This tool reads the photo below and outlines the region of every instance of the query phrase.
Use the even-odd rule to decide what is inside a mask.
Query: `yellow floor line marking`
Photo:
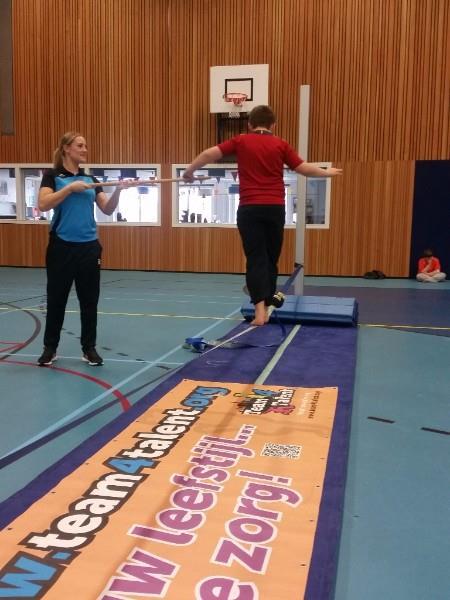
[[[446,330],[444,331],[450,330],[450,327],[430,326],[426,326],[404,325],[372,324],[366,324],[360,323],[359,325],[363,327],[383,328],[408,329],[415,329],[438,330]]]
[[[192,319],[224,320],[237,321],[242,321],[242,318],[230,317],[199,316],[188,315],[166,314],[142,313],[116,312],[98,311],[98,315],[120,316],[141,317],[173,318]],[[0,307],[0,310],[8,312],[16,312],[25,311],[45,313],[47,309],[29,308],[25,307],[21,308],[15,308],[15,309]],[[66,310],[65,313],[79,314],[80,310]]]
[[[140,313],[118,312],[97,311],[99,315],[142,317],[190,319],[200,319],[242,321],[242,317],[225,317],[203,316],[168,314],[146,313],[138,312]],[[360,327],[384,328],[403,329],[414,329],[450,331],[450,327],[432,326],[401,325],[391,324],[381,324],[359,323]],[[4,307],[0,307],[0,311],[4,311],[4,313],[25,311],[45,313],[46,309],[30,307],[14,308]],[[79,314],[79,310],[66,310],[65,313]]]

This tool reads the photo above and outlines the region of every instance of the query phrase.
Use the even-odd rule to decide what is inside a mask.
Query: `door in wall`
[[[416,161],[411,240],[410,265],[410,276],[415,277],[417,270],[417,263],[424,249],[431,248],[436,256],[440,259],[442,270],[447,273],[447,278],[450,279],[450,160],[440,161]]]

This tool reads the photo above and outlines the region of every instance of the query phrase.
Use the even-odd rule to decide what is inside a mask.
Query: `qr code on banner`
[[[287,445],[272,443],[266,443],[262,449],[261,456],[268,456],[282,458],[297,459],[300,457],[302,446],[294,445]]]

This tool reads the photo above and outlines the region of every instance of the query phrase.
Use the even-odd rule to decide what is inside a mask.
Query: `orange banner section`
[[[176,600],[283,600],[303,597],[312,550],[337,398],[337,388],[290,388],[184,380],[90,459],[0,533],[0,598],[46,598],[56,600],[141,600],[145,598],[164,598]]]

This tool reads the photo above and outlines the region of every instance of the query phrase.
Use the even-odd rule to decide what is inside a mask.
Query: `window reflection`
[[[122,190],[119,203],[116,209],[112,215],[105,215],[96,205],[95,212],[96,222],[103,223],[117,222],[148,223],[159,224],[159,196],[160,198],[159,186],[143,185]],[[111,168],[90,167],[90,172],[101,182],[117,181],[123,179],[141,180],[145,181],[150,179],[157,178],[157,172],[156,168],[128,168],[123,167]],[[116,188],[113,186],[106,186],[102,189],[108,197],[112,195]]]
[[[312,178],[307,179],[306,196],[306,224],[325,225],[327,217],[326,204],[327,206],[327,185],[329,180],[326,178]]]
[[[38,199],[40,186],[45,168],[24,168],[22,171],[24,185],[25,207],[25,220],[32,220],[51,221],[54,210],[45,211],[41,212],[38,207]]]
[[[237,181],[237,167],[218,169],[205,169],[195,172],[199,176],[204,175],[212,178],[204,182],[185,183],[181,182],[178,187],[178,222],[183,223],[201,223],[236,224],[236,212],[239,201],[239,187]],[[177,177],[182,176],[184,168],[177,168]]]
[[[236,224],[236,213],[239,202],[239,182],[237,165],[224,165],[220,168],[209,166],[196,171],[196,176],[205,176],[211,178],[204,182],[185,183],[181,182],[176,185],[177,191],[176,222],[183,224],[193,223],[198,224],[231,225]],[[328,217],[329,213],[329,200],[330,190],[328,178],[306,178],[306,213],[305,218],[307,226],[329,227]],[[286,168],[284,174],[286,217],[286,226],[293,226],[297,223],[298,174]],[[182,177],[185,166],[178,165],[174,169],[174,177]]]
[[[16,185],[15,172],[14,168],[0,168],[0,219],[16,219],[17,208],[16,201]]]
[[[121,193],[119,205],[112,215],[105,215],[95,204],[94,217],[98,223],[125,222],[159,224],[159,207],[160,199],[159,186],[147,186],[143,185],[125,189]],[[38,207],[38,197],[43,174],[48,166],[25,168],[20,169],[22,182],[21,197],[24,204],[24,216],[25,220],[42,221],[51,221],[54,211],[41,212]],[[147,180],[157,177],[157,168],[101,167],[91,167],[85,166],[86,172],[90,172],[102,182],[115,181],[122,179]],[[15,169],[0,169],[0,218],[16,218],[16,181],[14,175]],[[109,196],[115,191],[115,186],[104,186],[104,192]]]

